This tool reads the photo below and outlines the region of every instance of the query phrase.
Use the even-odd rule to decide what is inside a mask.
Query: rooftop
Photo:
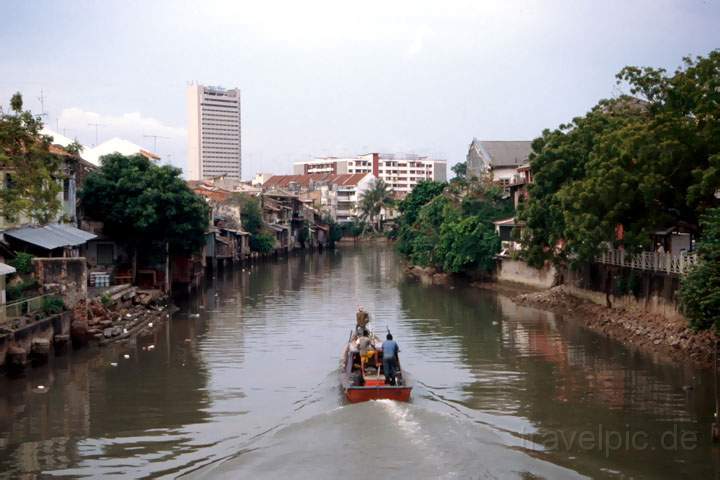
[[[488,159],[490,167],[517,167],[527,163],[530,154],[532,150],[531,145],[533,141],[485,141],[473,139],[473,143],[479,148]]]
[[[269,178],[263,185],[264,188],[288,188],[292,182],[301,187],[308,188],[312,184],[320,183],[333,184],[340,186],[353,186],[358,184],[369,173],[360,173],[356,174],[315,174],[293,175],[276,175]]]

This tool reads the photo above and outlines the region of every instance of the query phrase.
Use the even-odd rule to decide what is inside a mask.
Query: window
[[[97,261],[98,265],[112,265],[114,258],[114,245],[107,243],[98,243],[97,246]]]
[[[67,203],[70,199],[70,179],[66,178],[64,179],[63,180],[63,200]]]

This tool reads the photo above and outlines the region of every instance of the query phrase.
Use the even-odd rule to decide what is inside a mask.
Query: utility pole
[[[92,126],[95,127],[95,145],[93,146],[97,146],[98,144],[98,128],[107,126],[106,124],[92,123],[88,123],[88,126]]]
[[[157,135],[143,135],[143,137],[148,138],[153,138],[154,140],[153,152],[151,153],[157,153],[157,140],[158,138],[163,139],[169,139],[170,137],[161,136]]]
[[[40,102],[41,108],[41,112],[39,116],[42,117],[47,118],[48,114],[45,111],[45,101],[46,97],[44,96],[44,92],[42,88],[38,99]]]

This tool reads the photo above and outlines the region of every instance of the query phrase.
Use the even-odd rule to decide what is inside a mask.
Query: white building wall
[[[392,187],[394,191],[403,194],[407,194],[421,181],[427,180],[446,181],[447,177],[447,161],[432,159],[425,156],[413,155],[380,155],[378,162],[378,177]],[[294,174],[304,174],[307,166],[307,173],[331,173],[334,169],[338,174],[345,173],[353,174],[358,173],[373,173],[373,153],[346,159],[342,158],[320,159],[304,162],[295,162],[294,167]]]

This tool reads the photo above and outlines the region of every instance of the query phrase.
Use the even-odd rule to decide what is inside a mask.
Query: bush
[[[6,301],[13,301],[18,300],[26,296],[26,291],[37,288],[39,284],[36,279],[32,279],[14,285],[10,285],[6,287]]]
[[[104,293],[101,297],[100,300],[103,306],[107,308],[108,307],[109,307],[112,302],[112,299],[108,293]]]
[[[680,306],[681,310],[689,320],[691,326],[696,329],[705,329],[715,326],[716,329],[720,329],[720,208],[710,209],[701,222],[703,229],[702,241],[698,245],[698,253],[701,261],[682,279],[679,294]]]
[[[31,254],[23,252],[17,252],[16,257],[8,262],[8,264],[16,269],[18,274],[29,274],[33,272],[33,268],[32,259],[35,258]]]
[[[63,312],[65,309],[65,305],[63,300],[61,297],[51,296],[43,299],[42,311],[47,315],[54,315]]]
[[[275,239],[272,235],[265,233],[259,233],[251,236],[250,241],[250,247],[252,251],[258,252],[262,254],[266,254],[271,253],[273,249],[275,244]]]

